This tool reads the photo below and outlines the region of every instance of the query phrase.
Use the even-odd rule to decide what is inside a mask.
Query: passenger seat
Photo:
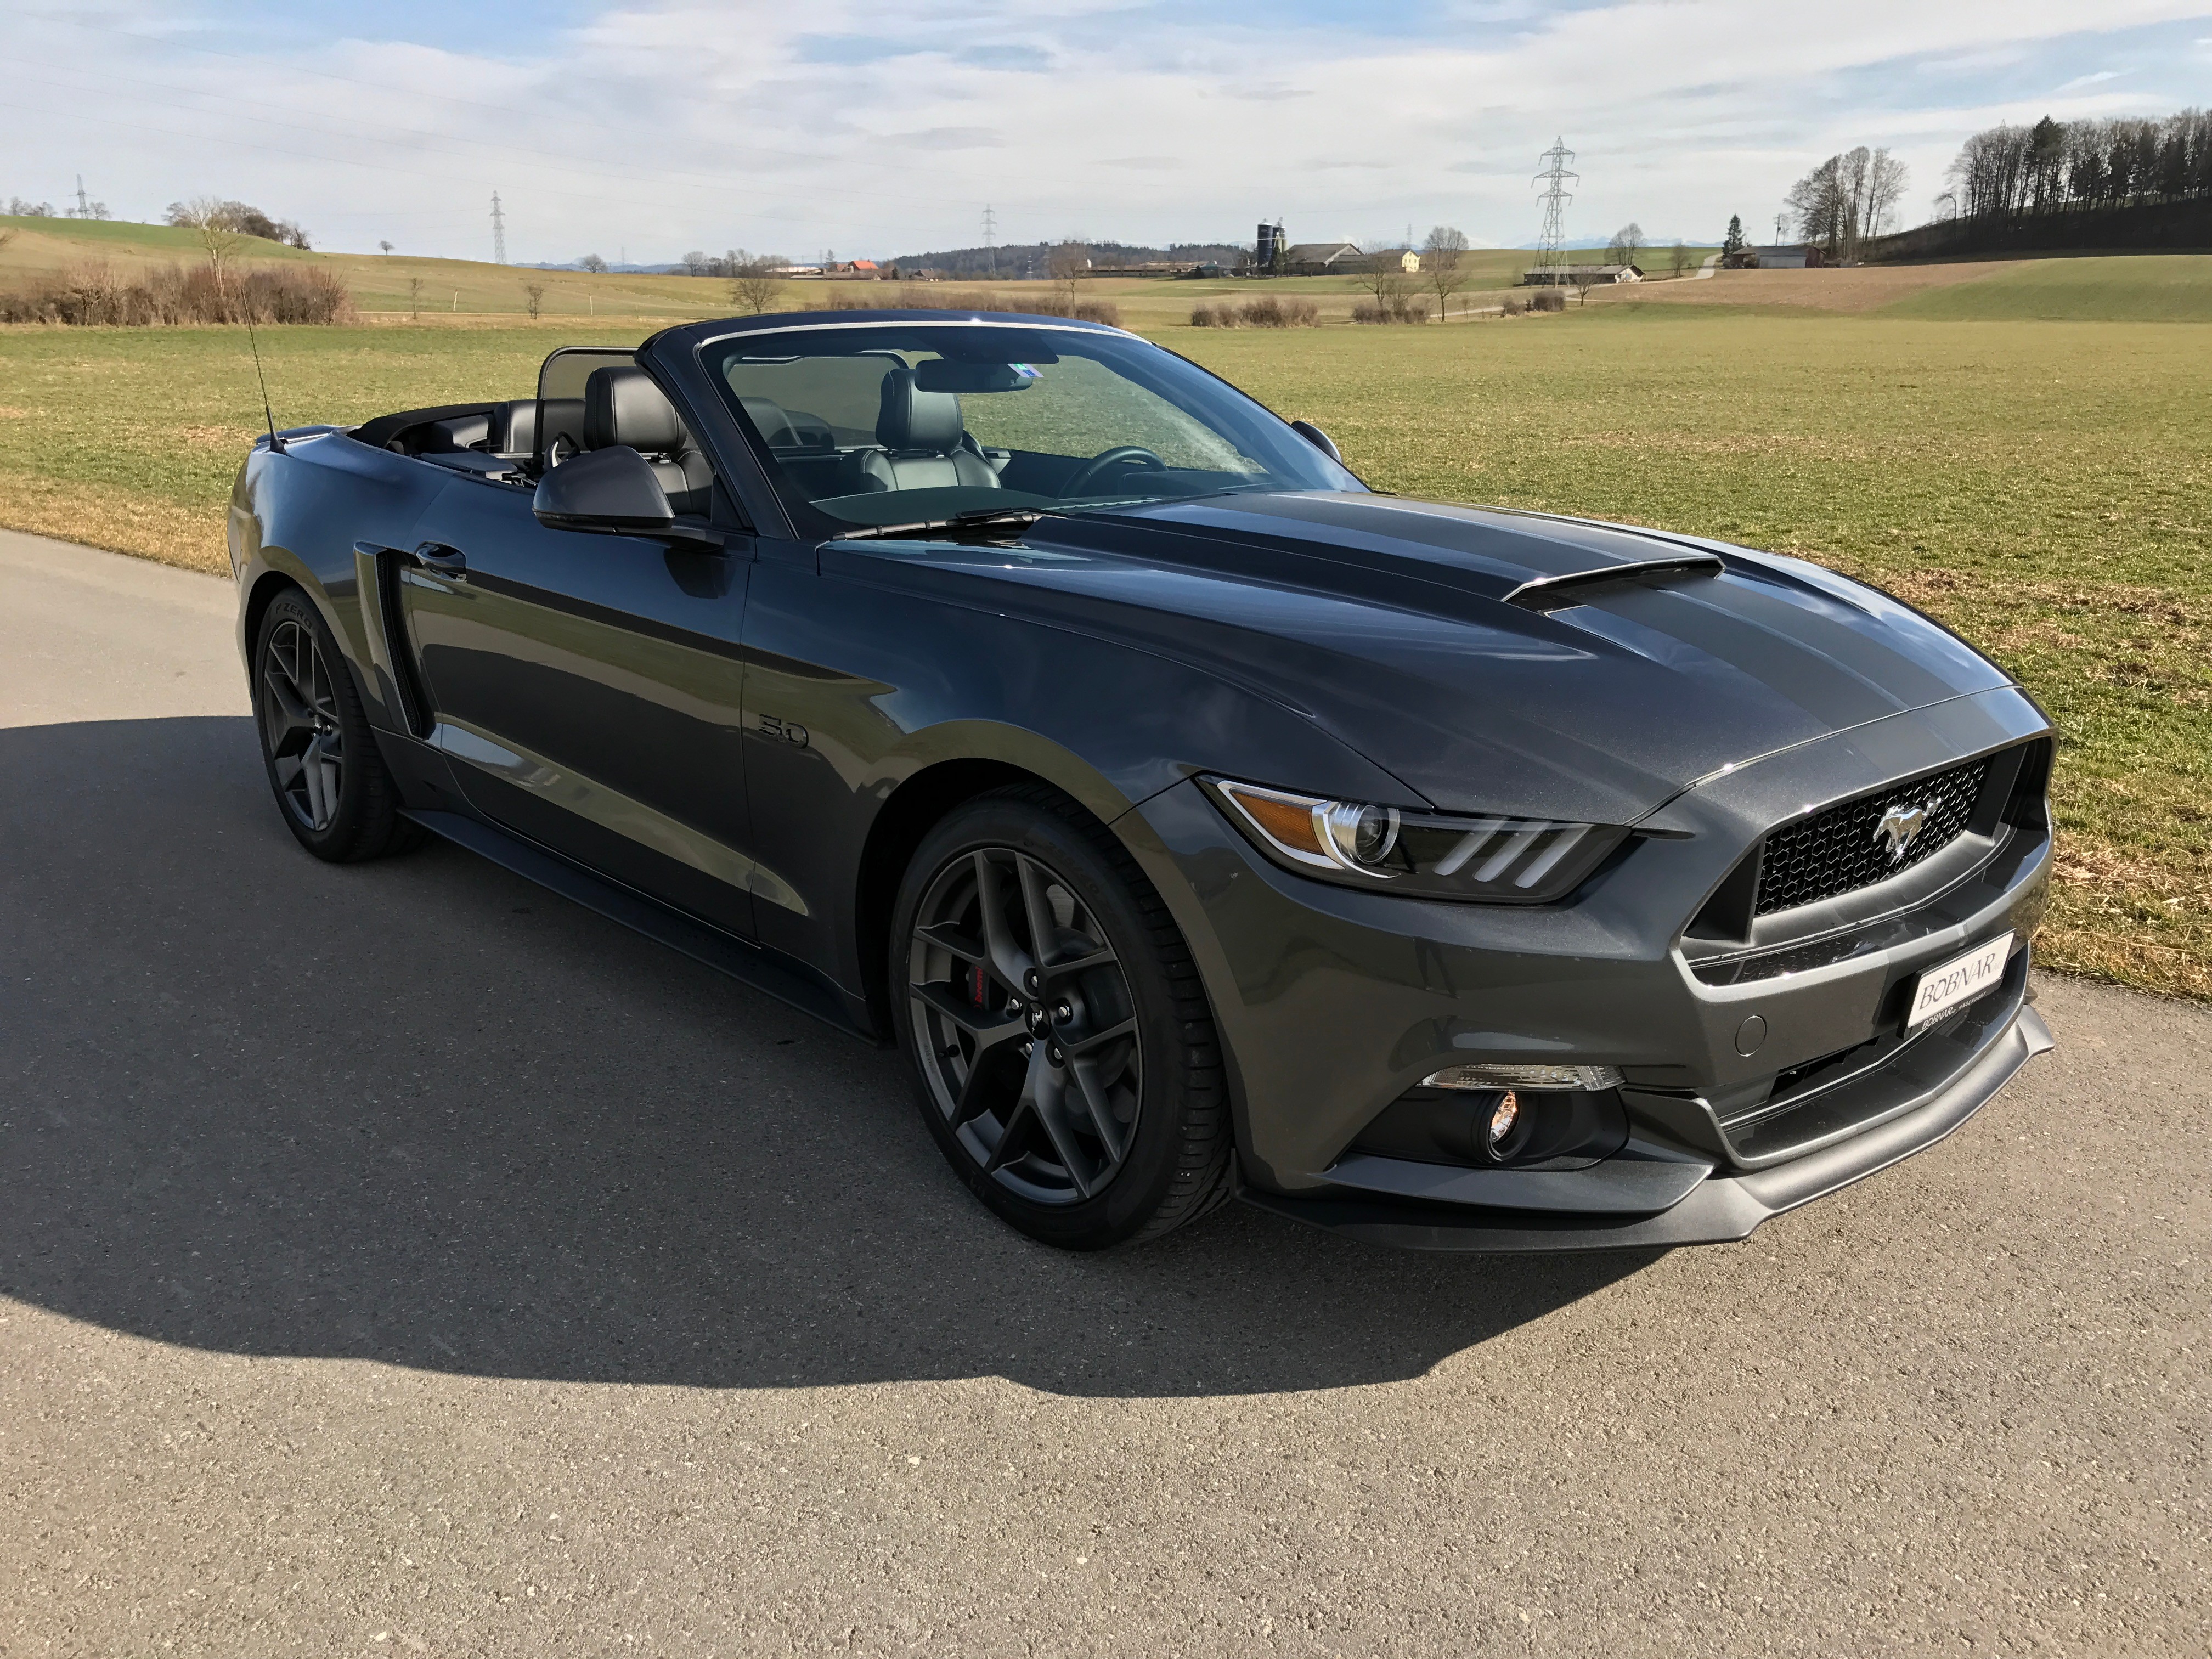
[[[667,495],[673,511],[681,515],[706,515],[711,505],[712,470],[707,458],[697,447],[671,402],[643,372],[633,368],[611,367],[593,370],[586,382],[582,428],[583,448],[592,450],[623,446],[635,449],[648,461]]]
[[[963,446],[964,425],[957,394],[917,389],[914,370],[898,368],[884,375],[876,435],[879,448],[860,450],[847,457],[842,466],[843,490],[848,494],[954,486],[1000,488],[999,474],[983,457]]]

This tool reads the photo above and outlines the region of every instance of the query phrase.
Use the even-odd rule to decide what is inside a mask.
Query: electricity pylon
[[[507,264],[507,258],[503,216],[499,193],[495,190],[491,198],[491,218],[494,242],[494,263],[501,265]]]
[[[1568,181],[1579,182],[1579,174],[1569,170],[1569,164],[1577,157],[1559,137],[1540,159],[1546,164],[1545,170],[1535,176],[1534,181],[1547,185],[1542,198],[1545,216],[1538,243],[1536,263],[1539,268],[1559,267],[1566,264],[1564,228],[1564,208],[1574,198],[1565,187]]]

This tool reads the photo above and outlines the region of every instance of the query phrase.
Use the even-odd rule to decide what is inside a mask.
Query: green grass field
[[[1283,413],[1324,424],[1370,483],[1406,494],[1568,511],[1707,534],[1803,555],[1880,583],[1957,628],[2023,679],[2064,732],[2056,793],[2063,834],[2057,897],[2042,942],[2045,963],[2173,994],[2212,999],[2212,426],[2203,416],[2203,388],[2212,382],[2212,330],[2197,318],[2209,259],[2036,261],[1846,315],[1711,304],[1597,305],[1552,318],[1427,328],[1222,331],[1152,324],[1147,331],[1245,386]],[[122,331],[0,329],[0,522],[211,568],[222,565],[222,503],[259,411],[243,333],[227,330]],[[263,336],[280,422],[350,421],[403,406],[527,392],[544,350],[574,340],[635,341],[651,321],[549,321],[270,330]],[[2097,315],[2150,320],[2033,321],[2066,291]],[[1922,313],[1922,307],[1972,301],[1968,320]]]
[[[1883,315],[1959,321],[2212,321],[2212,258],[2181,254],[2045,258],[2008,266],[1985,279],[1913,295],[1883,308]]]

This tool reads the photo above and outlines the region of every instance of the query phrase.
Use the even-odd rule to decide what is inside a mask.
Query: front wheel
[[[326,625],[304,594],[290,590],[271,600],[260,622],[253,658],[253,702],[269,781],[289,829],[308,851],[331,862],[354,862],[405,850],[421,842],[422,832],[400,815],[398,792],[379,750],[345,662]]]
[[[923,1117],[946,1158],[975,1194],[1009,1223],[1042,1243],[1088,1250],[1153,1238],[1203,1214],[1228,1194],[1231,1133],[1218,1042],[1194,965],[1170,916],[1130,856],[1105,829],[1058,792],[1036,785],[997,792],[963,805],[936,827],[909,863],[895,910],[891,969],[898,1035],[915,1071]]]

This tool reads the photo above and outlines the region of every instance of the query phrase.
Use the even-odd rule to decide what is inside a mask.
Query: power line
[[[501,265],[507,264],[505,230],[500,193],[495,190],[492,193],[490,211],[494,247],[494,264]]]

